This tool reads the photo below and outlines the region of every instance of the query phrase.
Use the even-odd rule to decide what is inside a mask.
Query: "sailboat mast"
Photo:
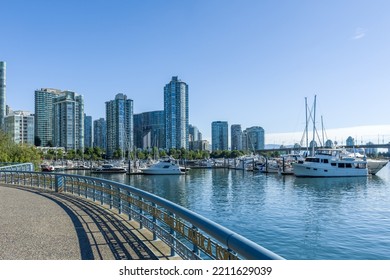
[[[307,97],[305,97],[305,105],[306,121],[305,133],[306,135],[306,149],[308,153],[308,146],[309,148],[308,139],[308,122],[307,109],[308,111],[307,104]]]
[[[321,116],[321,120],[322,134],[322,146],[325,146],[324,137],[324,133],[323,120],[323,116]]]
[[[315,125],[316,109],[316,96],[315,94],[314,101],[314,105],[313,120],[313,133],[312,148],[312,155],[314,155],[315,145],[314,146],[315,140],[315,134],[316,130]]]

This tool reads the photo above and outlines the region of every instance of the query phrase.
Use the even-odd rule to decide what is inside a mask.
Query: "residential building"
[[[226,121],[215,121],[213,122],[212,123],[212,151],[223,150],[228,150],[228,122]]]
[[[24,111],[14,111],[9,115],[4,118],[4,130],[11,138],[15,143],[34,145],[34,116],[30,112]]]
[[[199,131],[197,127],[192,125],[189,125],[189,149],[192,150],[200,150],[199,147],[199,143],[202,139],[202,135]]]
[[[84,116],[84,147],[87,148],[91,148],[93,147],[92,126],[92,116],[87,116],[85,113]]]
[[[231,150],[241,150],[243,149],[242,144],[242,132],[241,125],[237,124],[233,124],[235,125],[231,125]]]
[[[210,150],[210,145],[209,141],[205,140],[197,140],[199,141],[194,141],[192,144],[192,150],[206,151],[210,151],[211,149]]]
[[[188,149],[189,145],[189,115],[188,92],[188,85],[180,80],[175,75],[170,82],[164,87],[164,104],[165,126],[165,147],[168,149],[174,148],[178,149],[183,148]]]
[[[3,128],[4,124],[4,119],[6,115],[6,62],[0,61],[0,128]]]
[[[97,120],[94,120],[93,128],[94,134],[93,132],[94,142],[94,147],[98,147],[105,151],[106,151],[107,143],[106,138],[107,140],[107,129],[106,122],[104,118],[101,118]]]
[[[35,91],[35,127],[35,139],[34,141],[36,146],[53,146],[53,133],[54,135],[53,126],[53,99],[63,94],[63,92],[58,89],[43,88]]]
[[[263,150],[265,147],[265,135],[264,130],[262,127],[256,126],[252,126],[254,127],[247,128],[243,133],[243,149],[248,151],[252,151]]]
[[[134,143],[136,148],[146,149],[155,147],[160,148],[165,148],[165,133],[164,110],[147,112],[138,114],[134,114]]]
[[[107,150],[106,150],[108,158],[112,158],[116,152],[121,152],[123,157],[125,152],[126,151],[131,151],[134,145],[133,138],[134,129],[133,122],[133,100],[127,98],[127,96],[122,93],[118,93],[113,100],[106,102],[106,111],[107,133]]]
[[[83,96],[71,91],[63,91],[61,95],[53,98],[53,132],[54,130],[53,139],[53,143],[55,147],[64,147],[66,151],[71,150],[79,150],[84,151],[84,103]]]

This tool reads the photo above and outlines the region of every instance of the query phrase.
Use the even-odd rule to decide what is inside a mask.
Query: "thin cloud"
[[[366,36],[367,30],[362,28],[358,28],[355,30],[355,34],[352,38],[353,40],[357,40],[361,39]]]

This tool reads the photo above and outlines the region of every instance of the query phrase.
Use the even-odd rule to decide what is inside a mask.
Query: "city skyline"
[[[323,115],[326,129],[383,125],[388,123],[386,116],[390,86],[388,82],[390,57],[387,51],[390,41],[387,29],[390,25],[386,12],[390,4],[384,1],[354,1],[317,3],[303,2],[294,3],[280,2],[247,1],[245,6],[235,1],[210,1],[155,3],[146,2],[142,3],[115,1],[108,3],[101,1],[71,1],[47,4],[43,1],[14,1],[2,4],[5,45],[0,46],[0,61],[7,62],[7,104],[14,110],[34,111],[34,91],[41,88],[59,88],[76,92],[84,96],[86,114],[96,120],[105,116],[105,102],[121,91],[134,101],[134,114],[163,109],[163,87],[172,76],[178,76],[189,85],[189,123],[197,127],[205,139],[211,140],[211,122],[226,121],[230,124],[241,124],[243,129],[259,125],[265,129],[266,143],[272,143],[269,137],[283,133],[304,132],[304,98],[318,97],[318,116]],[[56,14],[57,18],[49,23],[40,14]],[[387,127],[375,133],[390,137],[390,131]],[[68,14],[72,16],[72,21],[63,22]],[[352,136],[365,134],[361,131]]]

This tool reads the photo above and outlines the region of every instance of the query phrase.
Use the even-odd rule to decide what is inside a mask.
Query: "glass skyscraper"
[[[4,118],[6,115],[6,62],[0,61],[0,128],[4,128]]]
[[[123,153],[128,150],[131,151],[133,148],[134,143],[133,140],[133,100],[127,98],[127,96],[122,93],[118,93],[115,97],[115,100],[110,101],[106,102],[106,111],[107,133],[107,155],[109,158],[113,157],[114,153],[119,150]]]
[[[84,103],[83,96],[70,91],[63,91],[61,95],[53,98],[53,132],[54,130],[53,141],[55,147],[63,147],[67,150],[79,150],[84,151]]]
[[[61,95],[62,91],[57,89],[44,88],[35,91],[35,139],[34,141],[36,146],[54,146],[53,137],[54,132],[53,129],[53,98]]]
[[[106,151],[106,146],[107,146],[106,142],[107,134],[107,129],[106,122],[104,118],[101,118],[97,120],[94,120],[93,131],[94,129],[94,136],[93,134],[94,140],[94,147],[98,147]]]
[[[159,148],[165,148],[165,132],[164,111],[160,110],[161,111],[156,111],[146,112],[138,114],[134,114],[134,138],[136,148],[140,148],[144,149],[156,147]]]
[[[231,150],[241,150],[243,149],[242,144],[242,132],[241,125],[237,124],[233,124],[235,125],[231,125]]]
[[[265,146],[265,133],[263,128],[258,126],[254,126],[254,127],[247,128],[243,133],[243,149],[245,150],[252,151],[263,150]]]
[[[87,148],[91,148],[93,147],[92,131],[92,117],[85,114],[84,115],[84,147]]]
[[[170,82],[164,87],[164,104],[165,126],[165,147],[169,149],[173,148],[178,149],[182,148],[189,149],[189,114],[188,91],[188,85],[180,80],[175,75]]]
[[[212,151],[223,150],[228,150],[228,122],[226,121],[215,121],[213,122],[212,123]]]

